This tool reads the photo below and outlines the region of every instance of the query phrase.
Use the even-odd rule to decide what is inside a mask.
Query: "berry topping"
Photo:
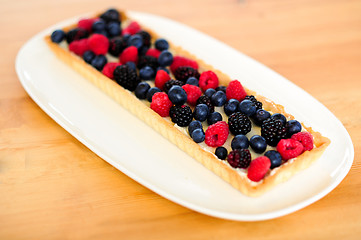
[[[205,104],[200,104],[196,105],[196,106],[194,110],[194,117],[195,119],[200,121],[201,122],[205,121],[208,118],[210,111],[207,105]]]
[[[235,135],[243,134],[244,135],[251,131],[252,124],[248,117],[244,114],[239,112],[234,112],[236,113],[231,114],[228,120],[229,127],[231,132]]]
[[[156,112],[162,117],[166,117],[169,116],[170,108],[171,110],[172,105],[171,101],[169,99],[167,94],[163,92],[158,92],[153,95],[151,105],[150,103],[150,108]]]
[[[161,52],[158,58],[158,62],[160,66],[167,66],[171,65],[171,64],[173,61],[173,57],[172,53],[166,50],[165,50]]]
[[[217,122],[222,121],[222,115],[218,112],[212,112],[214,113],[210,113],[207,119],[208,126],[209,125],[211,125]]]
[[[279,152],[278,152],[274,150],[270,150],[268,151],[264,154],[264,155],[269,158],[271,162],[271,166],[270,168],[272,169],[276,167],[279,167],[282,163],[282,158]]]
[[[141,30],[140,26],[136,21],[132,21],[123,31],[122,33],[123,35],[128,34],[133,35],[135,34]]]
[[[194,142],[198,143],[203,142],[205,138],[205,134],[202,128],[197,128],[199,129],[195,129],[192,133],[191,136],[194,141]]]
[[[235,99],[239,101],[245,100],[244,99],[247,95],[247,94],[242,85],[238,80],[232,80],[229,84],[226,90],[226,95],[228,100],[231,99]]]
[[[82,28],[75,28],[66,33],[66,40],[69,45],[72,41],[81,39],[86,38],[89,36],[89,32]]]
[[[102,71],[103,74],[111,79],[114,79],[114,75],[113,74],[116,67],[121,65],[121,63],[111,62],[109,63],[107,63],[104,67]]]
[[[193,116],[192,111],[189,106],[183,105],[181,106],[172,106],[170,109],[169,114],[171,118],[172,122],[176,123],[177,125],[181,127],[185,127],[189,125],[192,121]]]
[[[263,103],[259,101],[252,95],[247,95],[245,98],[245,100],[249,100],[253,102],[256,106],[257,110],[262,109],[263,104],[261,104]]]
[[[89,64],[91,64],[92,61],[96,55],[91,51],[89,50],[85,52],[84,51],[83,57],[84,61]]]
[[[255,124],[259,126],[261,126],[263,123],[263,121],[271,117],[271,114],[267,111],[262,109],[258,109],[254,115],[252,115],[252,118]]]
[[[244,99],[246,100],[241,101],[238,107],[238,110],[248,116],[251,116],[255,114],[257,110],[256,104],[250,100],[248,100]]]
[[[125,65],[126,65],[130,68],[134,70],[137,70],[137,68],[134,62],[128,61],[130,62],[126,62]]]
[[[179,56],[174,56],[173,61],[173,62],[170,67],[171,71],[174,73],[178,67],[182,66],[186,66],[191,67],[197,70],[198,70],[198,66],[197,62],[187,58]]]
[[[63,41],[65,37],[66,36],[64,31],[62,30],[56,30],[51,34],[51,38],[52,42],[57,43],[59,43]]]
[[[141,36],[143,40],[143,46],[144,46],[148,48],[150,47],[151,43],[151,37],[149,33],[143,30],[142,30],[137,33],[137,34]]]
[[[106,64],[107,62],[107,58],[103,55],[96,55],[91,62],[91,65],[98,70],[101,71]]]
[[[181,66],[176,69],[175,72],[173,72],[176,79],[185,83],[188,79],[190,77],[194,77],[198,79],[200,75],[199,74],[197,70],[191,67],[185,66]]]
[[[124,64],[130,61],[136,63],[138,62],[138,50],[135,46],[131,46],[129,47],[128,47],[121,53],[120,58],[120,62]]]
[[[262,153],[266,150],[267,146],[266,140],[261,136],[257,135],[255,135],[250,138],[250,145],[253,150],[257,153]]]
[[[249,141],[247,137],[245,135],[239,134],[241,135],[237,135],[232,139],[231,146],[232,150],[239,149],[248,149],[249,145]]]
[[[300,155],[303,151],[303,145],[299,141],[292,139],[281,139],[277,145],[277,151],[281,154],[282,158],[282,159],[287,160],[294,158]]]
[[[173,104],[178,105],[183,105],[187,100],[187,95],[185,90],[180,86],[174,85],[176,86],[172,86],[168,92],[169,99],[170,99]]]
[[[92,30],[94,34],[95,33],[101,34],[106,36],[108,34],[106,30],[106,22],[102,19],[97,19],[93,22],[92,26]]]
[[[291,120],[286,123],[287,132],[287,136],[288,138],[297,133],[301,131],[302,129],[302,125],[296,120]]]
[[[150,89],[150,85],[146,82],[140,82],[137,86],[134,93],[135,93],[136,97],[140,99],[145,99],[147,95],[148,90]]]
[[[227,116],[229,116],[235,112],[237,111],[239,103],[239,101],[235,99],[230,99],[224,106],[224,111]],[[210,90],[209,88],[207,91]]]
[[[176,80],[175,80],[172,79],[168,81],[164,84],[163,89],[167,94],[168,92],[171,88],[172,87],[176,85],[181,86],[185,85],[184,84],[182,81]]]
[[[104,20],[104,21],[108,23],[109,22],[118,22],[119,24],[120,20],[120,16],[119,12],[115,9],[111,8],[112,9],[109,9],[102,14],[101,14],[100,18]]]
[[[199,80],[198,79],[194,77],[191,77],[187,79],[186,84],[194,85],[195,86],[199,86]]]
[[[224,147],[217,147],[215,151],[215,155],[220,159],[223,160],[225,160],[228,154],[228,152],[226,148]]]
[[[309,151],[313,149],[313,137],[311,133],[307,132],[299,132],[295,134],[290,138],[298,141],[303,145],[304,149],[304,151]]]
[[[154,68],[148,67],[150,66],[146,66],[142,68],[139,71],[139,75],[141,79],[146,80],[150,80],[154,78],[155,73],[153,69]]]
[[[135,34],[131,36],[130,36],[127,41],[127,45],[130,46],[134,46],[138,48],[139,50],[143,45],[143,40],[142,36],[138,35],[140,34]]]
[[[275,113],[271,115],[272,120],[273,119],[276,119],[281,121],[283,125],[285,125],[287,121],[286,117],[282,114],[278,113]]]
[[[137,85],[139,84],[140,80],[137,74],[137,72],[126,65],[122,65],[116,67],[113,74],[114,74],[114,78],[118,84],[131,91],[134,91]]]
[[[157,69],[159,65],[157,60],[156,58],[151,56],[148,56],[144,55],[146,56],[141,56],[139,59],[138,68],[142,68],[146,66],[148,66],[154,69],[155,70]]]
[[[161,39],[157,39],[155,42],[155,48],[160,51],[166,50],[170,47],[169,46],[168,42],[164,39],[160,38]]]
[[[210,88],[216,89],[218,87],[219,83],[218,77],[217,76],[214,72],[210,71],[206,71],[202,73],[199,78],[199,85],[203,91],[205,91]]]
[[[200,121],[196,120],[195,120],[191,122],[188,127],[188,131],[190,135],[191,135],[194,130],[199,128],[202,129],[203,129],[202,123]]]
[[[205,142],[208,146],[213,147],[218,147],[223,145],[226,141],[228,137],[229,131],[228,124],[224,121],[220,121],[216,123],[208,127],[208,128],[205,133]]]
[[[251,155],[249,150],[247,149],[237,149],[232,151],[228,154],[227,159],[228,163],[234,168],[247,168],[251,162]]]
[[[146,53],[145,55],[147,56],[151,56],[156,58],[157,60],[160,54],[162,52],[158,50],[153,48],[149,48]]]
[[[153,88],[150,88],[146,95],[147,100],[150,102],[152,102],[152,98],[155,93],[160,92],[162,91],[160,89],[156,87],[151,87]]]
[[[109,37],[113,37],[120,36],[121,34],[121,28],[119,23],[117,22],[111,22],[107,24],[106,28],[107,34],[108,32]]]
[[[92,30],[92,26],[93,24],[96,20],[97,19],[84,18],[86,19],[82,19],[78,21],[78,27],[81,28],[82,28],[88,31],[89,32],[93,31]]]
[[[197,101],[202,94],[202,93],[199,87],[193,85],[187,84],[185,85],[182,86],[182,87],[185,91],[187,95],[187,103],[191,105],[196,105]]]
[[[91,50],[97,55],[103,55],[107,53],[108,51],[109,46],[109,42],[108,38],[101,34],[93,34],[90,38],[89,36],[88,42],[90,50]]]
[[[170,77],[168,73],[163,70],[158,70],[155,77],[155,86],[159,88],[159,89],[163,89],[164,84],[170,80]]]
[[[211,102],[211,99],[205,95],[202,95],[197,101],[197,105],[200,104],[206,104],[208,106],[209,110],[210,113],[214,112],[214,106]]]
[[[85,52],[89,50],[89,48],[88,39],[79,39],[81,40],[76,40],[70,43],[69,46],[69,50],[77,55],[82,56]]]
[[[214,106],[220,107],[224,105],[227,101],[226,94],[222,91],[218,91],[211,96],[211,100]]]
[[[126,48],[126,42],[121,38],[114,38],[109,41],[109,47],[108,52],[112,55],[116,57],[119,57],[120,53]]]
[[[250,164],[247,175],[250,180],[256,182],[262,180],[269,170],[271,165],[271,162],[269,158],[264,156],[262,156],[253,160]]]
[[[263,123],[261,127],[261,133],[262,137],[264,137],[268,145],[272,146],[276,146],[280,140],[286,138],[287,130],[285,126],[283,124],[281,120],[273,118],[267,118]]]
[[[204,95],[208,96],[210,99],[213,95],[214,94],[216,93],[216,90],[212,88],[207,89],[204,93]]]

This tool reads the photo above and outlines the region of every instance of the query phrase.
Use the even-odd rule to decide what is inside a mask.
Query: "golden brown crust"
[[[90,65],[85,63],[81,58],[52,42],[50,36],[46,36],[45,40],[49,47],[61,60],[65,62],[129,111],[146,123],[199,162],[246,195],[251,196],[258,196],[280,183],[285,181],[299,171],[306,168],[314,161],[319,158],[331,141],[319,133],[314,131],[311,128],[303,127],[312,134],[314,138],[315,148],[311,151],[307,151],[293,160],[286,163],[275,169],[262,180],[257,183],[252,182],[248,179],[246,174],[241,174],[220,160],[212,153],[203,149],[200,145],[194,142],[189,136],[184,134],[179,130],[170,122],[163,118],[139,100],[129,91],[125,89],[98,71]],[[198,62],[200,71],[207,70],[213,70],[219,78],[221,84],[227,86],[231,79],[227,75],[207,64],[202,60],[198,59],[186,51],[179,47],[171,45],[172,51],[178,55],[194,59]],[[269,111],[282,113],[291,120],[293,116],[285,112],[284,107],[273,102],[262,96],[258,95],[253,91],[246,89],[247,93],[254,95],[262,102],[265,109]],[[152,30],[147,29],[153,37],[157,36]],[[126,19],[126,15],[122,12],[122,20]],[[73,26],[69,26],[68,29]]]

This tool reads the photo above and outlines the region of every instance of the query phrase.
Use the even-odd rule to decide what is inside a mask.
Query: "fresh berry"
[[[208,97],[204,95],[203,95],[197,100],[197,104],[202,104],[202,103],[207,105],[209,109],[210,113],[214,112],[214,106],[211,102],[211,99]]]
[[[116,67],[121,65],[121,63],[111,62],[110,62],[106,64],[102,70],[102,72],[103,74],[111,79],[114,79],[114,75],[113,74]]]
[[[162,91],[160,89],[156,87],[151,87],[153,88],[150,88],[146,95],[146,99],[150,102],[152,101],[152,98],[155,93],[160,92]]]
[[[202,73],[199,78],[199,85],[203,91],[205,91],[210,88],[216,89],[218,87],[219,83],[218,77],[217,76],[214,72],[210,71],[206,71]]]
[[[228,163],[234,168],[246,168],[250,165],[251,161],[251,155],[249,150],[247,149],[237,149],[232,151],[228,154],[227,159]]]
[[[161,51],[158,50],[153,48],[149,48],[146,53],[145,55],[147,56],[151,56],[157,59],[158,59],[159,55],[160,55]]]
[[[210,112],[208,106],[205,104],[200,104],[196,105],[196,106],[194,110],[194,119],[199,120],[201,122],[205,121],[208,117]]]
[[[155,48],[160,51],[166,50],[170,47],[169,46],[168,42],[164,39],[160,38],[161,39],[157,39],[155,42]]]
[[[242,85],[238,80],[232,80],[229,84],[226,90],[226,95],[228,100],[231,99],[235,99],[241,102],[247,95],[247,94]]]
[[[208,96],[210,99],[213,95],[214,94],[216,93],[216,90],[212,88],[207,89],[204,93],[204,95]]]
[[[153,79],[155,74],[153,68],[149,67],[150,66],[146,66],[142,68],[139,71],[139,75],[141,79],[145,80],[149,80]]]
[[[214,90],[219,91],[224,91],[222,92],[226,93],[226,88],[228,87],[224,86],[219,86]]]
[[[97,19],[93,22],[92,27],[92,31],[93,33],[102,34],[107,34],[106,29],[106,22],[102,19]]]
[[[263,103],[259,101],[252,95],[247,95],[245,98],[245,100],[249,100],[253,102],[256,106],[257,110],[262,109],[263,104],[261,104]]]
[[[225,143],[227,139],[229,134],[229,130],[228,125],[225,121],[220,121],[216,123],[208,127],[208,128],[205,133],[205,142],[208,146],[213,147],[217,147],[221,146]]]
[[[127,42],[128,47],[129,46],[134,46],[138,48],[136,49],[140,49],[140,48],[143,44],[143,40],[142,36],[138,35],[140,34],[135,34],[131,36],[130,36]]]
[[[189,77],[186,82],[186,84],[194,85],[195,86],[199,86],[199,82],[197,78],[193,77]]]
[[[307,132],[299,132],[292,135],[291,139],[297,140],[298,141],[303,145],[304,149],[304,151],[309,151],[313,149],[313,137],[311,133]]]
[[[192,132],[191,136],[194,141],[194,142],[198,143],[203,142],[205,138],[205,134],[203,130],[204,129],[199,128],[197,129],[196,129]]]
[[[248,100],[244,99],[246,100],[241,101],[238,107],[238,110],[248,116],[251,116],[255,114],[257,110],[256,104],[250,100]]]
[[[89,34],[85,29],[81,28],[74,28],[67,32],[65,37],[68,44],[70,44],[72,41],[81,39],[86,38],[88,38]]]
[[[121,28],[119,23],[115,22],[111,22],[107,24],[106,29],[108,33],[109,37],[113,37],[120,36],[121,34]]]
[[[91,50],[97,55],[103,55],[107,53],[108,51],[109,46],[109,42],[108,38],[101,34],[93,34],[90,38],[89,36],[88,42],[90,50]]]
[[[123,40],[122,38],[114,38],[109,41],[109,47],[108,51],[112,56],[119,57],[120,53],[126,48],[126,44]]]
[[[234,112],[236,113],[231,114],[228,120],[229,128],[231,132],[235,135],[243,134],[244,135],[251,131],[252,124],[248,117],[244,114],[239,112]]]
[[[138,49],[138,53],[139,57],[144,56],[145,56],[147,51],[148,51],[149,47],[147,47],[143,45]]]
[[[247,175],[250,180],[256,182],[262,180],[269,170],[271,166],[271,162],[269,158],[264,156],[260,156],[262,157],[258,157],[251,162],[249,167]]]
[[[272,118],[267,118],[263,123],[261,127],[261,133],[262,137],[264,137],[268,145],[272,146],[276,146],[280,140],[286,138],[287,130],[285,126],[283,124],[281,120]]]
[[[148,48],[150,47],[151,43],[151,37],[149,33],[143,30],[142,30],[137,33],[137,34],[141,36],[143,39],[143,46],[147,47]]]
[[[191,67],[183,66],[179,67],[178,67],[176,71],[175,70],[174,75],[176,79],[185,83],[189,77],[194,77],[198,79],[199,78],[199,74],[197,70]]]
[[[159,66],[160,67],[157,67],[156,71],[162,70],[166,72],[168,74],[170,74],[170,72],[168,68],[167,67],[163,67]]]
[[[130,61],[136,63],[138,62],[138,50],[135,46],[132,46],[125,48],[123,52],[121,53],[120,58],[120,62],[124,64]]]
[[[89,32],[93,31],[92,30],[92,26],[93,24],[96,20],[97,19],[86,18],[84,19],[82,19],[78,21],[78,27],[81,28],[82,28],[88,31]]]
[[[282,114],[278,113],[275,113],[271,115],[272,120],[273,119],[277,119],[281,121],[283,125],[285,125],[287,121],[286,117]]]
[[[140,80],[135,70],[130,68],[126,65],[120,65],[122,66],[117,66],[114,71],[114,78],[118,84],[131,91],[134,91],[137,85],[139,84]]]
[[[212,95],[211,100],[213,105],[217,107],[221,107],[222,106],[227,102],[227,98],[225,93],[222,91],[218,91]]]
[[[182,86],[182,87],[185,91],[187,95],[187,103],[193,106],[194,105],[196,105],[197,101],[202,94],[202,93],[199,87],[193,85],[187,84],[186,84]]]
[[[153,95],[151,105],[150,103],[150,108],[156,112],[162,117],[166,117],[169,116],[170,109],[172,106],[172,104],[170,100],[169,99],[167,94],[163,92],[158,92]]]
[[[191,67],[197,70],[198,70],[198,66],[197,62],[187,58],[179,56],[174,56],[173,58],[173,62],[170,67],[171,71],[174,73],[178,67],[185,66]]]
[[[155,57],[144,55],[146,56],[142,56],[139,58],[138,67],[140,69],[146,66],[148,66],[152,68],[154,69],[152,70],[156,70],[157,69],[159,65],[157,59]]]
[[[57,43],[59,43],[63,41],[66,35],[64,31],[62,30],[56,30],[51,34],[51,38],[52,42]]]
[[[164,84],[171,79],[170,78],[170,77],[168,73],[167,73],[163,70],[158,70],[155,77],[155,86],[159,88],[159,89],[163,89]]]
[[[197,129],[203,129],[202,123],[200,121],[196,120],[195,120],[191,122],[188,127],[188,131],[190,135],[191,135],[194,130]]]
[[[266,140],[261,136],[259,135],[255,135],[250,138],[250,145],[253,150],[257,153],[262,153],[266,150],[267,146]]]
[[[223,160],[225,160],[228,154],[228,152],[226,148],[224,147],[217,147],[215,151],[215,155],[220,159]]]
[[[81,40],[76,40],[70,43],[69,46],[69,50],[79,56],[82,56],[85,52],[89,50],[89,48],[88,39],[79,39]]]
[[[271,166],[270,168],[272,169],[278,167],[282,164],[282,158],[279,152],[278,152],[274,150],[270,150],[266,152],[265,153],[264,155],[269,158],[271,162]]]
[[[150,87],[150,85],[146,82],[140,82],[137,86],[134,93],[135,93],[135,96],[139,99],[145,99],[148,91],[149,91]]]
[[[258,109],[254,115],[252,115],[252,118],[254,122],[257,126],[261,126],[265,120],[271,117],[271,114],[267,111],[262,109]]]
[[[158,58],[158,62],[160,66],[167,66],[171,65],[171,64],[173,61],[173,57],[172,53],[166,50],[165,50],[161,52]]]
[[[210,113],[207,119],[208,126],[209,125],[211,125],[217,122],[222,121],[222,115],[218,112],[212,112],[214,113]]]
[[[107,58],[103,55],[96,55],[91,62],[91,65],[98,70],[101,71],[106,64],[107,62]]]
[[[109,9],[102,14],[101,13],[100,18],[104,20],[104,21],[108,23],[109,22],[116,22],[120,23],[120,16],[119,12],[115,9],[111,8],[112,9]]]
[[[132,21],[123,31],[122,33],[123,35],[126,34],[134,35],[135,34],[141,30],[140,26],[136,21]]]
[[[126,65],[131,69],[135,70],[136,71],[137,69],[136,64],[134,62],[128,61],[130,62],[126,62],[125,65]]]
[[[235,99],[230,99],[224,106],[224,111],[227,116],[229,116],[235,112],[237,111],[239,103],[239,101]],[[209,88],[207,91],[210,90]]]
[[[91,52],[93,51],[87,50],[89,51],[84,52],[83,57],[84,61],[89,64],[91,64],[91,62],[94,58],[96,56],[95,53]]]
[[[176,123],[177,125],[181,127],[185,127],[189,125],[192,121],[193,115],[192,111],[190,107],[185,105],[179,106],[175,105],[177,106],[172,106],[170,109],[169,114],[171,118],[172,122]]]
[[[282,159],[287,160],[294,158],[298,156],[303,152],[304,148],[301,142],[298,141],[294,139],[281,139],[277,145],[277,151],[281,154],[282,158]]]
[[[168,81],[164,84],[163,89],[167,94],[168,92],[172,87],[176,85],[181,86],[185,85],[184,84],[182,81],[176,80],[171,79],[171,80]]]
[[[299,132],[301,132],[302,128],[302,125],[296,120],[289,120],[286,124],[287,132],[287,136],[288,138],[295,134]]]
[[[173,104],[178,105],[183,105],[187,100],[187,94],[185,90],[180,86],[174,85],[176,86],[171,87],[168,93],[169,98]]]
[[[245,135],[239,134],[241,135],[237,135],[232,139],[231,144],[231,146],[232,150],[239,149],[248,149],[249,145],[249,141],[247,137]]]

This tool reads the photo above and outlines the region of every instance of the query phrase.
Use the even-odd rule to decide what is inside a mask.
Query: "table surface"
[[[109,239],[121,237],[127,239],[237,239],[241,238],[254,239],[341,239],[358,238],[361,231],[361,179],[360,175],[361,127],[361,27],[361,1],[319,0],[262,0],[160,1],[127,0],[116,2],[105,0],[100,2],[80,0],[47,1],[43,0],[16,1],[0,0],[0,44],[1,48],[0,71],[0,239]],[[111,6],[156,14],[181,22],[212,36],[263,63],[307,91],[327,107],[344,124],[354,142],[355,154],[354,163],[349,173],[337,188],[317,202],[299,211],[276,219],[258,222],[241,222],[224,220],[197,213],[163,198],[129,178],[93,153],[58,125],[35,104],[22,87],[15,72],[15,58],[21,46],[36,33],[60,21],[83,13],[102,10]]]

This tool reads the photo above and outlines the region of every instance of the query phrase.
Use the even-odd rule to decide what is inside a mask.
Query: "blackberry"
[[[172,86],[176,85],[181,86],[185,85],[184,84],[183,82],[176,80],[171,79],[171,80],[168,81],[164,84],[163,89],[167,94],[168,92]]]
[[[261,128],[261,133],[262,137],[264,137],[268,145],[272,146],[276,146],[280,140],[286,138],[287,132],[287,128],[283,125],[282,121],[278,119],[269,118],[265,120],[264,120],[262,125]]]
[[[136,34],[138,34],[142,37],[143,41],[143,46],[145,46],[149,48],[151,44],[151,37],[149,33],[143,30],[140,31]]]
[[[159,66],[157,58],[156,58],[152,56],[141,56],[139,59],[138,64],[138,68],[140,69],[146,66],[147,66],[151,67],[155,72],[158,67]]]
[[[108,52],[112,55],[116,57],[120,57],[119,56],[126,47],[127,46],[125,41],[121,38],[114,38],[109,41],[109,45]]]
[[[204,95],[202,95],[202,96],[198,98],[196,105],[201,104],[206,104],[208,106],[210,113],[213,113],[214,111],[214,106],[211,101],[211,100],[208,96]]]
[[[185,83],[188,79],[190,77],[194,77],[198,79],[199,79],[200,75],[198,71],[195,69],[191,67],[185,66],[180,66],[175,70],[174,75],[176,79],[181,81]]]
[[[258,109],[262,109],[262,102],[258,101],[253,95],[247,95],[245,98],[245,100],[249,100],[253,102],[256,106],[257,111]]]
[[[251,131],[252,125],[250,119],[244,114],[240,112],[236,112],[232,114],[231,114],[228,120],[229,128],[232,134],[237,135],[241,134],[245,135],[249,132]]]
[[[172,122],[176,123],[177,125],[181,127],[185,127],[189,125],[192,121],[193,116],[192,111],[190,107],[185,105],[181,105],[183,106],[173,106],[170,108],[170,112],[169,112]]]
[[[100,18],[104,20],[107,23],[112,22],[116,22],[120,23],[120,16],[119,12],[115,9],[108,9],[107,11],[102,14],[101,14]]]
[[[88,31],[82,28],[75,28],[66,33],[66,40],[68,44],[69,44],[75,40],[84,39],[82,38],[87,38],[89,35]]]
[[[246,168],[250,165],[251,161],[251,155],[249,150],[247,149],[237,149],[230,152],[227,157],[227,160],[230,165],[235,168]]]
[[[140,83],[140,80],[137,74],[136,70],[133,69],[126,65],[120,65],[122,66],[117,66],[114,71],[114,78],[117,83],[122,86],[126,89],[131,90],[129,91],[134,91],[139,83]]]

